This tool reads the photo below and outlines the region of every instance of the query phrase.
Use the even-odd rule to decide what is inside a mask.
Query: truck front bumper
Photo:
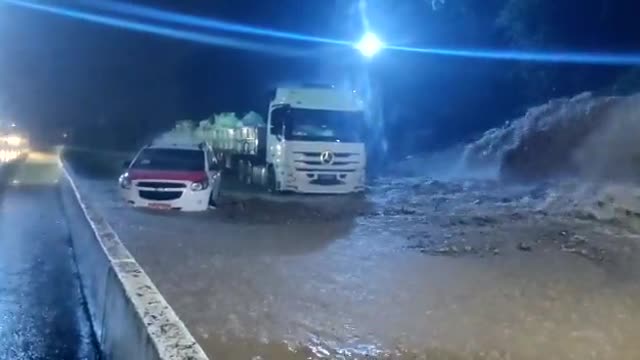
[[[351,172],[343,171],[302,171],[298,170],[285,177],[282,190],[299,193],[322,194],[342,194],[362,192],[365,190],[364,171],[355,171]]]

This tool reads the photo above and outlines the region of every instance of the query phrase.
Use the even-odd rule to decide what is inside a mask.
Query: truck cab
[[[273,99],[270,103],[267,121],[266,158],[268,177],[272,190],[322,194],[361,192],[365,187],[366,152],[364,142],[365,127],[364,104],[355,91],[343,90],[332,88],[278,88]]]

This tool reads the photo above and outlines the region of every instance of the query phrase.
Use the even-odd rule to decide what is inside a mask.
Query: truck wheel
[[[267,188],[269,192],[273,193],[277,192],[276,181],[276,177],[274,168],[271,166],[268,167],[267,176]]]
[[[244,178],[246,173],[245,168],[245,164],[244,160],[238,160],[237,167],[237,172],[238,180],[240,183],[244,183]]]
[[[253,183],[253,166],[251,162],[249,160],[246,164],[246,170],[245,183],[248,185],[252,185]]]

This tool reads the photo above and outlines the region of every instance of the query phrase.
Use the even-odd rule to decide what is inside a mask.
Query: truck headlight
[[[192,191],[201,191],[205,190],[209,187],[209,183],[207,179],[197,182],[193,182],[190,187]]]

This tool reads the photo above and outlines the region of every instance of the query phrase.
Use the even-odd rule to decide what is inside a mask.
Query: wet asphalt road
[[[96,359],[89,322],[82,306],[81,294],[74,264],[67,230],[54,181],[55,167],[48,159],[38,159],[20,165],[9,181],[28,182],[28,187],[5,187],[0,193],[0,359],[20,360],[25,359]]]

